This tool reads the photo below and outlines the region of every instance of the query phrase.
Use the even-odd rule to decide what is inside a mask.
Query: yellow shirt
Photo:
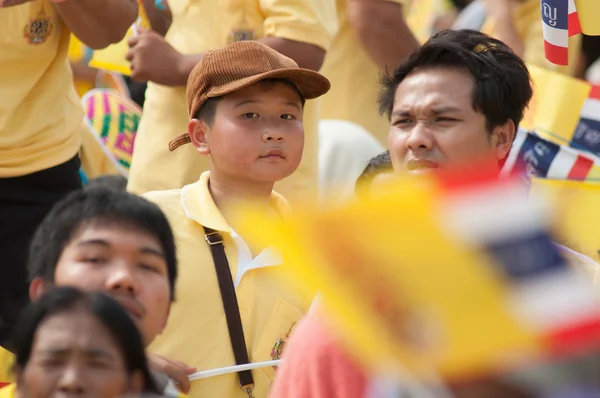
[[[379,89],[380,70],[363,48],[347,18],[347,0],[338,0],[337,5],[339,24],[340,28],[332,43],[331,48],[327,54],[321,71],[331,82],[331,90],[321,98],[321,119],[340,119],[356,123],[364,128],[385,144],[389,128],[389,122],[386,116],[380,116],[378,109],[377,100]],[[410,0],[390,0],[407,6]],[[405,16],[408,12],[407,8],[403,7]]]
[[[169,6],[173,15],[173,22],[165,38],[175,49],[184,54],[196,54],[227,45],[233,40],[250,39],[272,36],[309,43],[328,49],[337,27],[334,0],[169,0]],[[128,190],[136,193],[177,188],[197,181],[201,172],[209,168],[208,158],[197,153],[191,144],[171,152],[167,149],[169,141],[187,130],[188,119],[185,102],[185,87],[167,87],[150,83],[147,90],[143,116],[138,130],[130,173]],[[305,106],[304,123],[306,138],[303,158],[298,170],[290,177],[275,186],[278,190],[291,199],[315,193],[316,188],[318,100],[311,100]]]
[[[569,66],[561,66],[553,64],[547,60],[545,56],[541,17],[540,0],[527,0],[515,6],[513,14],[513,22],[519,36],[523,43],[525,49],[523,59],[529,63],[572,76],[575,72],[580,51],[581,41],[581,35],[577,35],[569,38]],[[495,33],[495,21],[488,19],[484,24],[481,31],[493,37]]]
[[[266,249],[253,259],[243,240],[232,231],[216,206],[208,190],[209,172],[204,172],[197,182],[181,189],[148,193],[144,196],[159,205],[168,217],[173,229],[178,250],[179,272],[176,301],[172,307],[166,328],[149,347],[149,351],[155,352],[195,367],[200,371],[235,365],[219,288],[210,249],[204,238],[203,225],[221,232],[232,275],[236,284],[236,291],[250,362],[272,361],[272,350],[290,331],[301,316],[310,306],[310,299],[284,286],[278,278],[282,272],[281,260],[275,252]],[[215,397],[224,398],[247,398],[246,394],[240,390],[237,373],[192,382],[189,395],[193,398]],[[275,373],[274,368],[268,367],[252,371],[256,386],[254,392],[256,398],[266,397]],[[273,209],[285,218],[289,215],[289,206],[283,197],[273,192],[271,202]]]
[[[67,60],[70,32],[61,20],[50,0],[36,0],[0,10],[0,178],[26,175],[64,163],[76,155],[81,142],[80,129],[83,114],[73,85],[72,74]],[[30,24],[34,22],[42,26],[37,35],[30,33]]]

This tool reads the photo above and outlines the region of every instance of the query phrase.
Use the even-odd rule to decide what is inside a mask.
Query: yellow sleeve
[[[264,24],[264,35],[277,37],[312,44],[328,50],[338,29],[338,22],[336,4],[336,0],[259,0],[260,6],[265,17]]]
[[[525,50],[523,58],[526,62],[557,72],[572,76],[575,74],[581,46],[581,35],[577,35],[569,38],[569,65],[565,66],[555,65],[547,60],[545,54],[542,23],[540,22],[538,17],[536,21],[532,21],[528,24],[528,28],[522,38]]]
[[[15,384],[11,384],[5,387],[1,388],[0,389],[0,398],[12,398],[16,397],[16,386]]]

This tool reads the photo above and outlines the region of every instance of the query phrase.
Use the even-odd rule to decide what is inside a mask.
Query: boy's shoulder
[[[182,189],[173,189],[169,190],[161,190],[148,192],[141,195],[144,198],[158,205],[165,214],[172,224],[174,219],[180,219],[186,217],[186,213],[183,205],[182,204]]]

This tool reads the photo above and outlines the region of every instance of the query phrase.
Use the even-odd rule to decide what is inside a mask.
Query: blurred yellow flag
[[[520,126],[528,130],[534,130],[542,137],[561,144],[570,144],[580,118],[580,112],[591,91],[591,85],[583,81],[533,65],[527,65],[532,77],[534,88],[534,94],[524,118]]]
[[[577,11],[583,33],[587,35],[600,35],[600,25],[599,21],[600,13],[600,1],[596,0],[575,0],[576,9]]]
[[[325,212],[306,210],[297,214],[296,220],[284,222],[264,219],[264,215],[250,212],[242,217],[244,227],[240,231],[249,241],[262,246],[273,245],[280,250],[291,279],[309,291],[319,291],[328,310],[354,348],[362,363],[374,370],[385,364],[399,364],[420,377],[427,378],[428,371],[435,367],[444,377],[462,376],[491,369],[500,363],[509,362],[515,352],[525,355],[537,353],[542,344],[533,333],[517,321],[507,302],[509,288],[487,255],[456,240],[441,226],[439,200],[441,193],[435,184],[407,181],[383,195]]]
[[[558,214],[556,218],[558,227],[565,238],[565,242],[567,246],[593,259],[600,263],[600,182],[549,180],[541,178],[533,178],[531,195],[533,200],[548,200],[553,201]]]
[[[126,40],[136,35],[135,26],[136,25],[148,29],[152,28],[146,11],[141,1],[142,0],[138,0],[138,5],[139,15],[136,24],[129,29],[123,40],[102,50],[95,50],[89,65],[95,68],[119,73],[128,76],[132,73],[128,62],[125,58],[125,55],[129,48]]]

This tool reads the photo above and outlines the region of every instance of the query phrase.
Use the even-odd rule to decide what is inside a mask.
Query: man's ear
[[[512,145],[516,132],[516,128],[514,123],[512,120],[508,120],[505,124],[495,127],[492,132],[491,141],[492,145],[492,149],[497,160],[501,160],[506,158],[512,147]]]
[[[40,277],[35,277],[32,281],[29,286],[29,294],[31,301],[35,301],[40,298],[43,294],[47,292],[51,285],[49,282]]]
[[[210,155],[210,149],[208,141],[208,134],[210,130],[207,124],[203,121],[196,119],[191,119],[188,124],[188,133],[192,144],[200,154],[206,155]]]

